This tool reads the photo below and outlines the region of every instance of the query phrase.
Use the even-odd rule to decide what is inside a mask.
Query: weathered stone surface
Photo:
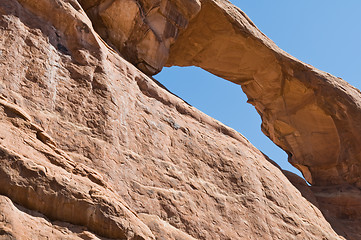
[[[360,169],[360,148],[358,147],[360,139],[359,120],[361,115],[359,110],[360,92],[342,80],[320,71],[295,59],[282,51],[270,40],[261,33],[246,16],[228,1],[203,1],[202,10],[192,22],[177,42],[173,45],[168,65],[194,65],[199,66],[217,75],[241,85],[243,89],[249,98],[249,102],[254,105],[263,118],[262,129],[274,142],[289,153],[291,163],[300,169],[310,183],[318,185],[350,183],[361,188]]]
[[[229,31],[230,24],[236,24],[233,31],[247,32],[235,20],[244,20],[242,12],[225,3],[203,1],[202,9],[189,25],[187,21],[199,12],[199,1],[138,1],[143,4],[137,10],[132,1],[83,1],[61,0],[2,0],[0,4],[0,209],[0,234],[6,239],[34,239],[43,237],[66,239],[94,239],[98,238],[141,239],[342,239],[360,239],[358,207],[354,208],[358,194],[357,188],[335,188],[319,185],[310,189],[305,182],[295,176],[281,170],[270,160],[255,148],[240,134],[198,111],[164,89],[161,85],[138,70],[102,41],[93,28],[92,23],[102,37],[112,33],[117,41],[112,42],[125,57],[124,51],[129,51],[128,57],[139,58],[138,51],[154,51],[154,55],[144,54],[154,60],[159,52],[140,42],[125,48],[120,44],[122,40],[143,36],[142,24],[130,20],[142,10],[149,10],[150,24],[144,28],[163,29],[163,16],[185,31],[179,42],[185,44],[184,53],[180,52],[178,42],[173,47],[170,61],[193,61],[185,37],[202,42],[201,35],[190,34],[200,22],[206,11],[219,22],[204,27],[204,31]],[[257,42],[252,36],[240,47],[250,48],[238,67],[263,54],[265,59],[274,60],[270,51],[280,51],[260,34],[256,28],[247,21],[241,22],[265,42]],[[271,69],[273,65],[259,72],[260,78],[276,76],[279,68]],[[276,55],[292,66],[289,69],[297,69],[286,55]],[[129,16],[129,21],[117,22],[118,12],[124,20]],[[223,74],[232,76],[234,70],[230,67]],[[166,57],[155,60],[160,67]],[[130,8],[127,12],[121,10],[122,3]],[[252,54],[254,44],[261,50]],[[157,31],[167,36],[161,42],[173,34]],[[232,32],[236,43],[239,36]],[[222,54],[218,52],[219,60],[222,64]],[[258,108],[264,119],[266,114]],[[239,52],[234,57],[237,64]],[[337,193],[347,191],[344,196]],[[204,38],[213,36],[205,33]],[[280,123],[283,132],[286,128]],[[277,82],[268,82],[277,86]],[[323,213],[331,223],[324,218]]]
[[[78,240],[85,239],[99,239],[106,240],[106,238],[100,237],[90,232],[84,227],[73,225],[65,222],[51,221],[41,214],[37,212],[29,210],[12,202],[9,198],[1,195],[0,198],[0,205],[1,219],[0,223],[1,235],[0,239],[22,239],[26,240],[41,239],[74,239]]]
[[[79,0],[91,19],[97,32],[111,45],[115,47],[125,58],[147,74],[152,75],[159,72],[165,64],[168,58],[170,46],[174,43],[180,31],[186,28],[190,19],[194,17],[200,10],[200,0],[101,0],[95,1]]]
[[[241,85],[249,99],[249,103],[253,104],[262,117],[262,131],[288,153],[290,162],[302,171],[307,181],[315,185],[350,184],[361,188],[360,173],[361,169],[360,128],[361,113],[360,108],[360,92],[341,79],[320,71],[293,58],[278,48],[274,43],[261,33],[241,11],[226,1],[206,0],[202,2],[202,10],[172,47],[171,55],[167,65],[194,65],[199,66],[219,76]]]
[[[326,186],[332,189],[343,187],[361,189],[361,138],[361,113],[360,104],[361,96],[360,91],[344,81],[301,62],[279,49],[276,45],[259,31],[243,12],[226,1],[206,0],[202,2],[202,10],[190,23],[186,31],[182,33],[176,43],[172,46],[168,66],[175,65],[184,66],[195,65],[240,85],[249,98],[248,102],[254,105],[262,118],[262,130],[269,138],[289,154],[289,161],[302,172],[307,181],[315,186]],[[348,205],[348,201],[357,202],[361,196],[357,191],[349,195],[350,199],[343,198],[344,204],[340,198],[335,204],[339,206]],[[361,212],[355,210],[359,217]],[[334,194],[338,195],[338,189]]]

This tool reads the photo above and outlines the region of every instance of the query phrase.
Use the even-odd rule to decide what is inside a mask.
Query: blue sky
[[[312,65],[317,68],[342,78],[360,89],[361,85],[359,78],[361,74],[361,0],[338,1],[334,0],[305,0],[301,1],[279,0],[272,1],[268,0],[235,0],[231,2],[244,11],[258,27],[265,34],[281,48],[302,61]],[[267,138],[262,133],[260,128],[261,120],[254,107],[246,103],[246,97],[239,86],[214,76],[198,68],[192,67],[183,68],[175,67],[162,69],[164,70],[154,77],[163,84],[171,91],[195,107],[241,133],[254,145],[279,164],[283,168],[298,173],[287,161],[287,155]]]

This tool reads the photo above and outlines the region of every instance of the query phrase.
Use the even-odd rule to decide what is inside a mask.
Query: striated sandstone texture
[[[183,239],[360,239],[360,191],[356,152],[352,144],[357,142],[358,91],[345,83],[299,62],[281,51],[254,26],[241,11],[224,1],[138,1],[128,0],[106,1],[46,0],[1,0],[0,6],[0,236],[4,239]],[[265,133],[292,155],[291,162],[302,170],[307,180],[313,183],[312,189],[299,177],[282,170],[238,133],[190,106],[132,65],[149,74],[155,74],[168,60],[168,65],[196,65],[241,85],[263,117]],[[333,165],[334,158],[325,149],[337,151],[338,161]],[[315,133],[313,125],[303,125],[312,120],[323,134]],[[304,105],[298,106],[296,101],[301,101]],[[335,144],[332,137],[339,139]]]

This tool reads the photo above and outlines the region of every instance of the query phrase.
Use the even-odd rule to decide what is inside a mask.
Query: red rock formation
[[[147,66],[137,65],[148,74],[159,70],[167,57],[167,50],[161,56],[153,55],[168,38],[162,38],[151,44],[140,45],[138,41],[129,41],[129,36],[140,37],[135,33],[125,35],[128,24],[141,35],[144,29],[138,25],[140,9],[151,9],[144,27],[161,36],[162,31],[155,31],[153,23],[160,23],[159,18],[166,17],[166,22],[179,23],[174,17],[192,20],[171,49],[168,64],[207,64],[204,68],[235,82],[239,78],[248,96],[259,93],[257,82],[272,94],[279,90],[279,69],[288,70],[283,73],[295,77],[283,82],[292,91],[310,92],[310,105],[317,110],[322,99],[340,103],[347,111],[359,92],[351,88],[331,100],[322,91],[338,95],[341,86],[348,88],[346,84],[299,62],[280,51],[247,20],[241,11],[226,3],[204,1],[199,13],[199,2],[191,0],[193,8],[187,13],[180,1],[158,1],[81,1],[82,7],[76,0],[2,0],[0,4],[0,205],[1,212],[0,234],[9,239],[37,239],[47,237],[51,239],[90,239],[94,238],[141,239],[341,239],[356,239],[360,237],[357,225],[359,218],[356,170],[347,173],[340,170],[340,176],[318,169],[318,154],[312,155],[317,165],[310,167],[308,179],[317,185],[311,191],[303,181],[295,176],[285,173],[300,191],[295,188],[276,165],[248,142],[242,135],[200,112],[172,94],[121,57],[118,52],[129,58],[147,60]],[[237,62],[237,67],[217,70],[212,59],[202,61],[200,52],[194,53],[187,38],[197,43],[205,55],[208,50],[201,44],[216,33],[224,40],[231,39],[245,54],[226,52],[224,63],[234,58]],[[264,94],[253,101],[274,135],[269,134],[276,143],[293,153],[294,149],[304,150],[298,145],[288,145],[287,139],[274,130],[278,126],[280,132],[286,131],[287,113],[283,124],[280,113],[283,108],[276,105],[273,113],[259,107],[271,96]],[[340,132],[340,124],[328,125],[330,116],[316,110],[311,119],[321,119],[332,138],[332,126]],[[343,114],[335,110],[341,121],[348,119],[350,126],[356,122],[359,112],[356,108]],[[338,131],[340,154],[346,151],[343,141],[352,137],[350,132],[344,132],[343,139]],[[334,184],[347,183],[354,188],[323,184],[329,176]],[[101,39],[92,27],[93,22],[100,35],[116,47],[111,48]],[[133,11],[116,11],[122,3],[132,7]],[[129,12],[129,21],[113,22]],[[112,28],[121,30],[118,35],[105,38],[105,34],[115,34]],[[262,55],[265,66],[255,66]],[[202,30],[196,27],[204,22],[209,24]],[[291,104],[287,94],[285,90],[281,95]],[[294,153],[293,162],[303,155]],[[246,87],[245,79],[254,73]],[[304,90],[305,76],[310,82]],[[143,3],[137,10],[133,3]],[[221,52],[212,52],[217,54],[222,64]],[[339,163],[350,167],[342,158]],[[211,38],[216,45],[219,38]],[[124,41],[130,46],[122,48]],[[228,32],[228,39],[221,34]],[[209,51],[216,50],[209,44]],[[306,139],[315,140],[306,134]],[[356,150],[350,147],[349,154]],[[324,213],[332,225],[323,217]],[[208,13],[216,23],[211,22]],[[341,182],[341,175],[347,179]]]
[[[200,10],[200,0],[98,0],[79,0],[94,25],[95,29],[108,43],[116,48],[120,54],[144,72],[150,75],[154,75],[160,71],[168,59],[170,46],[174,43],[178,36],[179,32],[187,27],[189,20],[193,18]]]
[[[263,122],[262,129],[275,143],[289,153],[291,163],[300,169],[309,183],[318,185],[349,183],[361,188],[360,169],[360,147],[359,149],[360,131],[357,126],[361,115],[357,104],[360,100],[360,92],[342,80],[320,71],[293,58],[281,50],[258,30],[248,18],[235,7],[225,1],[203,1],[202,10],[192,22],[177,42],[173,45],[168,65],[194,65],[199,66],[219,76],[241,85],[248,97],[262,117]]]
[[[226,1],[211,0],[202,2],[202,10],[191,22],[186,30],[172,47],[168,65],[178,65],[182,66],[195,65],[240,85],[249,98],[248,102],[254,105],[262,118],[262,130],[269,138],[289,154],[289,161],[302,172],[306,180],[314,186],[315,194],[325,212],[333,212],[330,218],[347,219],[351,221],[356,221],[358,226],[360,217],[361,179],[361,151],[359,146],[361,142],[361,113],[360,109],[361,95],[359,90],[351,86],[346,82],[329,74],[325,73],[299,61],[281,50],[270,40],[259,31],[243,12]]]

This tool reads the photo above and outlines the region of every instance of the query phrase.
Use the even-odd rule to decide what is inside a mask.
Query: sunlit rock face
[[[173,239],[360,239],[360,179],[358,174],[359,112],[359,92],[342,81],[298,61],[280,50],[254,26],[244,13],[225,1],[146,1],[2,0],[0,7],[0,234],[6,239]],[[280,168],[252,145],[240,134],[197,110],[169,92],[148,76],[160,70],[165,65],[196,65],[241,85],[263,118],[263,131],[277,144],[289,153],[291,162],[304,172],[306,179],[314,185],[310,188],[303,179]]]
[[[191,22],[187,30],[183,32],[171,49],[171,54],[167,66],[178,65],[182,66],[195,65],[240,85],[248,97],[248,102],[254,105],[263,119],[262,130],[273,141],[288,153],[290,162],[302,171],[307,181],[315,185],[341,184],[346,183],[361,187],[360,169],[361,149],[359,149],[361,128],[359,123],[361,118],[360,103],[360,92],[341,79],[320,71],[308,65],[301,62],[285,53],[255,27],[253,23],[238,9],[225,1],[203,1],[201,12]]]
[[[361,107],[361,96],[360,91],[339,78],[318,70],[309,65],[303,63],[284,52],[262,33],[255,26],[244,13],[226,1],[212,0],[204,0],[202,4],[202,8],[199,14],[192,20],[187,28],[171,48],[171,53],[167,65],[189,66],[193,65],[198,66],[218,76],[240,85],[248,97],[248,102],[255,106],[262,119],[262,131],[276,144],[288,153],[290,162],[302,172],[306,180],[313,185],[313,189],[320,202],[324,212],[340,219],[347,219],[359,223],[360,216],[361,178]]]
[[[101,37],[117,50],[122,56],[148,75],[153,75],[159,72],[165,64],[168,58],[170,46],[175,42],[180,32],[186,28],[190,19],[192,19],[200,10],[200,2],[197,0],[116,0],[92,1],[84,0],[79,2],[81,3],[93,23],[95,29]]]

